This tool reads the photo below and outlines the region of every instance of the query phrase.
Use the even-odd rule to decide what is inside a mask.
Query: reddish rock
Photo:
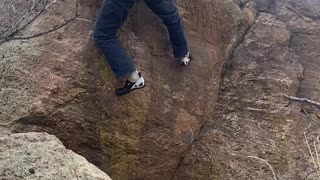
[[[268,160],[273,167],[278,179],[303,179],[306,174],[313,170],[304,141],[303,132],[307,132],[309,138],[316,136],[317,123],[308,117],[319,118],[319,109],[309,105],[290,102],[283,95],[289,95],[308,98],[320,102],[319,63],[319,4],[317,0],[300,1],[296,0],[256,0],[257,8],[260,12],[256,14],[251,1],[205,0],[178,0],[177,4],[185,26],[191,50],[195,58],[190,66],[182,68],[174,62],[165,29],[158,18],[150,12],[140,0],[133,9],[127,22],[121,29],[119,33],[123,43],[130,53],[134,61],[146,77],[147,88],[124,97],[116,97],[113,90],[120,84],[115,79],[100,53],[95,47],[90,35],[94,26],[95,16],[101,1],[79,1],[79,18],[51,33],[27,40],[3,41],[13,29],[2,21],[0,30],[2,34],[0,43],[0,95],[0,128],[10,132],[46,131],[59,137],[66,147],[82,155],[106,172],[114,179],[264,179],[272,179],[272,174],[266,165],[246,156],[256,156]],[[24,37],[47,31],[66,21],[75,15],[75,1],[68,1],[54,3],[27,27],[13,35],[17,37]],[[26,1],[24,7],[30,7],[33,3]],[[34,14],[39,13],[40,7],[33,10]],[[10,16],[11,11],[0,18]],[[22,17],[23,13],[16,17]]]

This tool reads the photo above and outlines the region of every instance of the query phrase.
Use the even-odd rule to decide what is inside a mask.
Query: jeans
[[[135,67],[132,61],[123,47],[117,36],[117,32],[120,26],[124,23],[127,18],[129,9],[135,4],[135,0],[104,0],[103,4],[98,16],[94,33],[94,37],[97,47],[101,49],[112,69],[112,70],[118,79],[125,78],[130,74],[136,71]],[[174,0],[144,0],[147,5],[154,13],[160,17],[162,21],[165,25],[168,31],[174,54],[175,58],[181,58],[188,52],[188,48],[186,39],[183,27],[175,4]]]

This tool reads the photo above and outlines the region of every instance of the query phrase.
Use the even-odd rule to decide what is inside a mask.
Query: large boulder
[[[291,102],[285,97],[294,96],[302,98],[307,98],[320,102],[320,88],[319,77],[320,67],[319,54],[320,50],[319,13],[320,5],[318,1],[283,0],[279,1],[267,0],[256,0],[259,16],[252,27],[248,32],[240,46],[236,48],[230,62],[230,66],[226,70],[220,89],[214,116],[207,121],[198,140],[179,165],[175,178],[179,179],[274,179],[273,174],[267,163],[273,168],[275,175],[278,179],[318,179],[306,142],[306,136],[311,145],[311,153],[316,154],[312,141],[316,141],[318,134],[320,115],[319,109],[309,104]]]
[[[294,51],[288,47],[289,44],[290,34],[284,23],[276,19],[273,15],[261,13],[250,31],[246,36],[244,41],[236,50],[233,57],[231,68],[227,70],[220,90],[219,97],[215,111],[215,115],[209,120],[203,130],[199,139],[183,160],[177,172],[177,179],[273,179],[270,169],[258,170],[267,164],[248,157],[249,156],[254,156],[269,160],[276,170],[277,174],[280,172],[285,177],[291,177],[290,174],[297,171],[300,168],[288,163],[289,159],[301,156],[301,154],[293,152],[289,154],[292,146],[297,147],[301,146],[303,139],[298,140],[292,132],[290,127],[295,125],[291,110],[291,106],[288,106],[288,101],[283,95],[295,95],[298,90],[299,82],[303,75],[303,68]],[[304,158],[299,160],[307,164],[307,159]],[[303,130],[303,126],[298,129]],[[297,128],[292,131],[297,132]]]
[[[125,47],[127,47],[134,61],[147,79],[147,85],[145,89],[120,98],[114,95],[114,90],[119,84],[104,61],[103,57],[96,49],[90,36],[98,9],[95,1],[57,0],[59,1],[47,1],[46,10],[38,12],[36,7],[34,14],[39,14],[35,20],[18,32],[9,36],[5,42],[0,45],[1,89],[1,102],[0,126],[15,132],[44,131],[57,136],[67,147],[82,155],[116,179],[171,179],[180,161],[199,134],[201,128],[213,112],[213,107],[218,95],[221,70],[225,61],[231,57],[233,48],[238,44],[255,17],[250,2],[223,0],[177,1],[186,30],[191,50],[195,58],[190,67],[182,68],[174,61],[165,29],[158,18],[150,11],[142,1],[137,1],[126,24],[121,29],[119,34]],[[24,40],[9,40],[15,37],[25,37],[39,34],[58,27],[75,15],[76,7],[80,16],[61,28],[46,34]],[[22,6],[14,4],[18,12]],[[34,4],[27,1],[25,8]]]
[[[83,157],[65,148],[61,142],[55,136],[44,133],[23,133],[19,134],[0,136],[0,179],[35,179],[50,180],[54,179],[65,180],[112,180],[105,173],[90,163]]]
[[[120,38],[135,62],[146,78],[147,88],[119,98],[114,95],[114,88],[120,85],[115,79],[101,54],[97,51],[91,38],[92,30],[100,1],[56,0],[58,1],[28,1],[4,1],[0,11],[9,10],[1,16],[0,65],[0,127],[1,133],[45,131],[55,135],[69,148],[82,155],[116,179],[273,179],[272,174],[265,161],[269,162],[279,179],[294,179],[315,178],[314,168],[310,161],[304,135],[311,139],[317,136],[320,114],[319,109],[311,105],[292,102],[287,99],[288,95],[320,101],[319,64],[320,31],[319,0],[314,0],[176,0],[184,23],[191,50],[195,58],[190,67],[182,68],[174,62],[166,32],[159,19],[139,0],[132,10],[127,22],[119,32]],[[69,22],[69,18],[79,14],[77,18]],[[19,24],[11,26],[13,20],[18,20]],[[56,28],[67,22],[62,28]],[[25,38],[33,35],[37,38]],[[16,33],[9,33],[20,28]],[[257,7],[257,15],[253,7]],[[28,16],[24,13],[33,12]]]

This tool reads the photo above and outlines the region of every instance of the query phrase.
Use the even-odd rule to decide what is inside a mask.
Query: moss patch
[[[146,119],[147,109],[147,99],[141,99],[137,96],[129,96],[125,99],[122,99],[117,102],[113,102],[113,107],[111,104],[110,107],[112,107],[110,111],[112,115],[103,117],[103,121],[100,131],[100,136],[103,149],[106,159],[107,165],[106,169],[110,169],[109,175],[115,180],[129,179],[130,175],[132,175],[134,171],[136,162],[139,158],[138,153],[140,141],[141,136],[144,125]]]
[[[102,56],[100,56],[100,58],[97,64],[97,68],[95,68],[99,70],[99,75],[101,80],[103,84],[111,85],[112,80],[113,82],[114,76],[111,69],[106,62],[105,58]]]

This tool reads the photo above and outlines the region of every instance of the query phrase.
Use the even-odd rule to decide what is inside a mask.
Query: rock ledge
[[[112,180],[106,174],[90,163],[83,157],[65,148],[58,138],[52,135],[45,133],[20,133],[18,134],[6,135],[0,137],[0,179],[4,180],[7,179],[37,179],[48,180],[57,179],[64,180],[62,179],[71,180],[75,179],[80,180],[98,180]]]

